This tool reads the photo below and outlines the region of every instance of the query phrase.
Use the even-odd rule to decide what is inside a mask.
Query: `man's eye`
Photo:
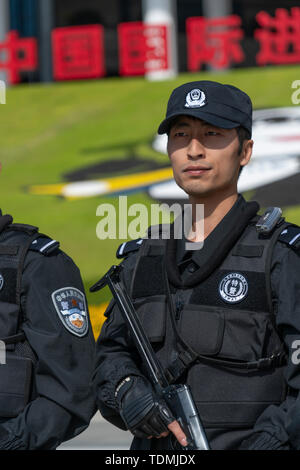
[[[206,135],[213,136],[219,135],[219,133],[215,131],[208,131],[207,130]]]
[[[185,132],[176,132],[174,135],[177,137],[183,137],[187,135]]]

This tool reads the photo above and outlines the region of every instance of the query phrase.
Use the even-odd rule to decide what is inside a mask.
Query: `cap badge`
[[[190,108],[195,108],[204,106],[206,103],[206,97],[204,93],[204,92],[199,89],[193,89],[193,90],[189,92],[186,96],[186,100],[185,107]]]

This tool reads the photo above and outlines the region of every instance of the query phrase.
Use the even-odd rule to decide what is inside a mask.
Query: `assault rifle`
[[[204,430],[188,385],[170,385],[166,377],[163,369],[157,358],[148,338],[145,333],[142,326],[134,306],[120,278],[120,273],[123,267],[114,265],[109,270],[94,286],[90,288],[91,293],[97,291],[108,285],[114,297],[122,315],[131,333],[136,346],[142,360],[146,368],[153,386],[158,396],[164,399],[181,427],[187,438],[188,445],[184,447],[180,446],[181,450],[210,450]]]

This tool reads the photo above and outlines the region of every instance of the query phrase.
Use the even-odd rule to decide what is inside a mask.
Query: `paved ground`
[[[104,420],[98,412],[92,420],[89,427],[85,431],[75,438],[62,444],[57,450],[128,450],[132,439],[131,433],[120,430]]]

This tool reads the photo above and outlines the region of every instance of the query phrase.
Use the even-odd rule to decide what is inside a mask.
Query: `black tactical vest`
[[[58,243],[38,233],[38,229],[32,226],[20,224],[11,224],[13,218],[7,219],[11,216],[2,216],[0,220],[1,227],[0,234],[0,339],[1,343],[0,370],[0,420],[17,416],[35,395],[35,388],[33,371],[36,361],[35,355],[22,331],[23,314],[21,308],[21,284],[25,258],[28,250],[41,251],[40,240],[44,240],[43,245],[51,244],[51,248],[57,247]]]
[[[168,297],[165,269],[166,240],[145,240],[140,249],[131,285],[131,295],[144,327],[162,364],[165,368],[170,381],[189,384],[212,448],[228,449],[238,447],[265,408],[271,404],[278,405],[285,399],[286,391],[283,370],[285,352],[275,326],[276,305],[272,305],[270,278],[270,269],[273,246],[284,226],[278,229],[269,237],[259,238],[253,222],[246,229],[216,270],[191,290],[188,304],[177,306],[170,298],[176,289],[171,283]]]

